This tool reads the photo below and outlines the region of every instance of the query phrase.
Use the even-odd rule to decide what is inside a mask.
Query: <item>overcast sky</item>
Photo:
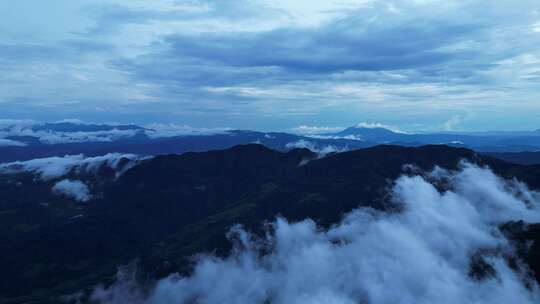
[[[18,0],[0,1],[0,118],[51,120],[71,118],[100,122],[107,121],[144,123],[157,122],[176,123],[202,127],[226,127],[268,130],[283,130],[300,125],[321,126],[347,126],[362,122],[380,123],[410,130],[459,130],[540,129],[540,1],[430,0],[326,0],[144,0]]]

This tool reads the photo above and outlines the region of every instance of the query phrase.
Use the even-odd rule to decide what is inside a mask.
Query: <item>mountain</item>
[[[347,137],[360,139],[370,143],[381,144],[392,144],[410,146],[417,146],[429,144],[443,144],[458,147],[464,147],[483,152],[512,152],[535,151],[540,149],[540,136],[535,132],[488,132],[476,133],[458,132],[412,133],[394,131],[383,127],[369,127],[361,126],[351,127],[339,132],[325,135],[332,137]]]
[[[211,252],[225,257],[232,247],[226,237],[228,229],[235,224],[241,224],[252,231],[262,234],[262,224],[279,215],[291,221],[311,218],[322,227],[330,227],[341,219],[344,214],[360,206],[387,212],[397,212],[396,206],[387,194],[390,183],[411,168],[416,172],[428,172],[436,166],[459,171],[463,160],[483,166],[488,164],[500,177],[520,179],[534,189],[540,189],[540,166],[516,165],[478,154],[470,150],[437,145],[417,147],[381,146],[328,155],[324,157],[307,149],[296,149],[280,152],[261,145],[249,144],[223,150],[160,156],[142,161],[117,178],[106,178],[86,176],[87,183],[102,181],[91,201],[81,204],[64,197],[50,196],[50,181],[40,181],[28,174],[0,175],[0,185],[5,203],[0,206],[0,234],[2,238],[0,262],[2,273],[0,292],[5,298],[2,303],[56,303],[60,295],[89,292],[99,283],[112,284],[118,266],[137,260],[139,267],[137,279],[142,282],[151,282],[176,272],[189,274],[193,265],[192,255],[202,252]],[[540,240],[535,226],[508,223],[504,230],[518,244]],[[540,280],[540,269],[534,259],[540,250],[536,244],[531,250],[523,249],[521,254]],[[71,178],[81,178],[73,171]],[[438,187],[444,188],[446,183],[442,182]]]
[[[156,131],[131,124],[90,124],[75,122],[37,123],[28,122],[24,123],[18,123],[17,122],[0,125],[0,139],[11,141],[0,146],[0,149],[9,149],[13,147],[20,147],[24,151],[31,151],[35,149],[39,150],[43,146],[53,146],[65,144],[101,143],[121,141],[149,140],[147,133],[155,132]]]
[[[375,143],[385,142],[400,141],[407,137],[407,134],[399,133],[390,130],[385,128],[379,127],[372,128],[362,127],[350,127],[333,135],[346,137],[347,136],[353,136],[369,142],[377,142]]]
[[[315,150],[322,150],[330,148],[339,150],[348,149],[365,148],[373,145],[372,143],[349,139],[335,139],[313,138],[285,133],[273,132],[268,133],[251,131],[232,130],[218,134],[173,136],[152,138],[145,135],[153,131],[147,131],[125,137],[118,137],[110,140],[96,141],[88,141],[84,138],[76,142],[61,142],[53,144],[45,144],[33,137],[29,137],[23,141],[29,144],[25,146],[16,146],[0,147],[0,163],[4,162],[21,161],[45,157],[82,154],[89,156],[96,156],[111,153],[130,153],[144,155],[178,154],[188,152],[198,152],[219,149],[225,149],[242,144],[259,143],[271,148],[284,151],[299,147],[309,147]],[[9,137],[15,140],[23,140],[18,137]]]
[[[513,163],[527,165],[533,165],[540,164],[540,150],[535,152],[499,152],[485,153],[485,154],[495,158],[501,159]]]
[[[158,126],[154,129],[128,124],[122,125],[88,124],[68,122],[22,125],[11,124],[0,128],[0,163],[27,160],[47,157],[80,154],[95,156],[111,153],[128,153],[144,155],[160,155],[164,154],[206,151],[216,149],[225,149],[241,144],[260,143],[270,148],[282,151],[305,147],[319,151],[337,150],[342,151],[370,147],[380,144],[391,144],[407,146],[419,146],[429,144],[441,144],[472,149],[481,152],[523,152],[540,150],[540,136],[534,132],[443,133],[408,133],[395,131],[382,127],[367,127],[362,125],[351,127],[339,132],[319,135],[302,135],[279,132],[261,132],[246,130],[224,130],[194,129],[187,127]]]

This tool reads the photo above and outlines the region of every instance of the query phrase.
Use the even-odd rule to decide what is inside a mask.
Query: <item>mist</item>
[[[290,142],[286,144],[286,148],[291,149],[308,149],[313,152],[317,153],[319,158],[323,158],[329,154],[336,153],[340,153],[349,151],[348,147],[340,147],[333,145],[320,145],[314,142],[309,141],[304,139],[299,140],[294,142]]]
[[[58,182],[53,186],[52,191],[53,193],[66,196],[67,197],[72,198],[80,202],[85,202],[89,201],[92,197],[90,194],[90,190],[86,184],[80,181],[76,180],[65,179]]]
[[[102,156],[86,157],[82,154],[76,155],[68,155],[61,157],[50,157],[0,164],[0,174],[16,174],[24,172],[29,172],[34,174],[43,180],[51,180],[65,176],[72,172],[80,173],[96,174],[102,166],[106,166],[116,171],[118,177],[129,169],[136,165],[140,160],[149,158],[132,154],[110,153]],[[122,163],[123,159],[127,163]]]
[[[7,146],[26,146],[26,144],[12,139],[10,137],[35,137],[40,143],[50,145],[71,143],[100,142],[112,142],[136,137],[142,135],[152,139],[181,136],[203,136],[221,134],[226,134],[232,129],[228,128],[198,128],[185,125],[154,123],[148,124],[141,127],[135,125],[125,125],[111,124],[99,124],[70,119],[49,123],[51,125],[56,125],[64,123],[71,125],[73,130],[67,131],[60,131],[48,128],[46,123],[29,120],[22,120],[0,119],[0,147]],[[103,130],[92,131],[84,130],[84,127],[97,127]],[[82,130],[76,130],[78,125]],[[126,126],[133,127],[127,129]]]
[[[274,303],[278,304],[329,303],[341,304],[366,303],[376,304],[415,303],[540,303],[540,292],[538,286],[527,274],[526,266],[519,262],[516,270],[508,265],[508,257],[514,256],[514,248],[498,227],[505,222],[521,220],[531,223],[540,221],[540,195],[516,180],[504,180],[496,176],[490,169],[464,163],[458,172],[436,168],[431,172],[419,172],[412,167],[407,168],[410,173],[397,179],[389,191],[398,211],[388,212],[361,207],[347,214],[341,222],[326,230],[319,227],[310,219],[293,223],[279,217],[270,225],[265,236],[257,236],[237,225],[227,235],[235,247],[226,259],[207,254],[199,256],[191,276],[172,275],[159,281],[148,291],[135,283],[132,277],[122,272],[117,283],[107,288],[98,286],[91,298],[101,303],[197,303],[206,304],[229,303]],[[480,259],[490,271],[472,273],[473,262]]]

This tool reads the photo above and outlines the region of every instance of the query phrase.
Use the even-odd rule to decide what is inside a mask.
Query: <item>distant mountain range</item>
[[[474,133],[412,133],[398,132],[383,128],[377,127],[373,128],[359,127],[351,127],[329,136],[352,136],[364,141],[377,143],[402,144],[411,145],[434,144],[443,144],[473,148],[479,151],[485,151],[516,150],[524,149],[523,151],[537,150],[540,145],[540,133],[536,131],[526,132],[496,132]]]
[[[438,144],[472,149],[479,152],[485,152],[500,158],[525,164],[538,163],[540,152],[540,131],[524,132],[443,133],[407,133],[380,127],[367,127],[362,125],[348,128],[340,132],[313,135],[278,132],[263,132],[244,130],[210,129],[195,129],[183,126],[179,127],[161,126],[154,128],[129,125],[86,124],[70,122],[51,123],[22,125],[15,124],[0,126],[0,163],[63,155],[84,154],[88,156],[96,156],[111,153],[130,153],[142,155],[155,155],[203,151],[215,149],[225,149],[240,144],[259,143],[276,150],[285,151],[295,148],[308,148],[315,151],[345,151],[375,146],[379,144],[389,144],[407,146],[419,146],[429,144]],[[527,152],[518,157],[514,154],[506,156],[508,152],[516,153]]]
[[[133,124],[127,125],[118,125],[96,124],[87,124],[64,122],[57,123],[48,123],[40,124],[32,126],[32,130],[37,132],[41,131],[50,132],[67,132],[65,133],[74,132],[98,132],[118,130],[123,131],[128,130],[141,131],[148,130],[144,128]]]

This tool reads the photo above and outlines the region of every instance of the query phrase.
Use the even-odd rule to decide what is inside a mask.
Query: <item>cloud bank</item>
[[[77,120],[71,120],[54,123],[43,123],[27,120],[0,120],[0,146],[2,146],[2,142],[8,141],[10,137],[32,137],[44,144],[57,144],[70,143],[93,142],[111,142],[135,136],[144,132],[143,128],[126,128],[127,125],[97,125],[85,123]],[[9,140],[13,143],[18,141]]]
[[[361,122],[354,127],[358,128],[377,129],[379,129],[380,128],[389,130],[395,133],[404,134],[410,134],[410,133],[391,126],[379,123],[365,122]]]
[[[428,174],[403,176],[396,180],[391,192],[394,202],[403,211],[390,213],[363,208],[351,212],[339,223],[327,230],[322,230],[310,219],[293,224],[279,217],[264,237],[258,237],[237,226],[232,229],[229,236],[235,245],[228,259],[209,256],[200,257],[192,275],[188,277],[173,275],[159,281],[150,292],[144,292],[127,276],[108,289],[97,288],[92,299],[102,303],[122,303],[129,299],[130,303],[199,303],[203,304],[226,303],[236,304],[253,303],[293,304],[316,303],[354,304],[359,303],[379,304],[402,303],[430,304],[435,303],[524,303],[539,303],[540,291],[536,283],[527,276],[525,266],[518,264],[518,269],[513,271],[504,258],[512,255],[513,248],[497,227],[501,224],[512,220],[540,221],[540,195],[515,181],[506,181],[497,177],[488,169],[465,164],[459,172],[451,172],[438,168]],[[481,274],[472,275],[473,256],[480,257],[491,271]],[[447,189],[444,193],[437,190],[435,184],[445,184]]]
[[[63,177],[71,173],[82,174],[97,174],[100,168],[104,166],[116,170],[116,175],[118,176],[137,164],[141,160],[146,158],[132,154],[110,153],[102,156],[90,157],[86,157],[82,154],[78,155],[69,155],[62,157],[53,157],[36,159],[25,161],[19,161],[10,163],[0,164],[0,173],[7,174],[14,174],[18,173],[29,172],[34,174],[43,180],[51,180]]]
[[[26,137],[31,137],[43,144],[59,144],[93,142],[112,142],[124,139],[127,139],[142,135],[152,139],[168,137],[185,136],[196,136],[220,134],[225,134],[232,129],[228,128],[197,128],[186,125],[168,124],[156,123],[148,124],[143,127],[131,124],[127,125],[111,124],[94,124],[72,119],[59,121],[54,123],[44,123],[26,120],[6,120],[0,119],[0,147],[5,146],[26,146],[27,144],[9,138]]]

